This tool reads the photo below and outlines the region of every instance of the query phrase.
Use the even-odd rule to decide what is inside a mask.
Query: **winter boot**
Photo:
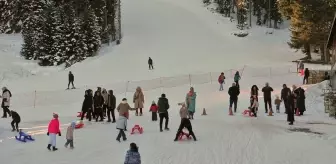
[[[135,113],[135,116],[138,116],[138,113]]]
[[[58,149],[58,147],[57,149],[54,145],[52,150],[55,151],[59,150]]]
[[[17,133],[18,132],[21,130],[17,129]]]
[[[164,129],[167,131],[171,130],[167,127]]]
[[[160,132],[163,132],[162,128],[161,130],[160,128]]]
[[[293,125],[293,122],[290,122],[289,125]]]
[[[123,141],[126,141],[127,139],[128,138],[123,138]]]
[[[47,149],[50,150],[51,150],[51,144],[48,144]]]
[[[120,139],[115,139],[119,142],[120,142]]]
[[[12,132],[16,131],[14,130],[16,129],[12,129]]]

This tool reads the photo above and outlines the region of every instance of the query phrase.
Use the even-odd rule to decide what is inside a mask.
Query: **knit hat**
[[[57,113],[53,113],[53,118],[58,118],[58,114]]]
[[[122,101],[127,101],[127,99],[125,98],[123,98]]]
[[[152,104],[156,104],[156,103],[153,99]]]

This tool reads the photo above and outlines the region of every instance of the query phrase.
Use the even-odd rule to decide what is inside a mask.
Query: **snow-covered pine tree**
[[[96,0],[94,1],[90,1],[90,6],[94,12],[97,18],[98,25],[100,28],[100,37],[102,38],[106,38],[104,31],[105,30],[107,26],[107,21],[106,23],[107,18],[107,14],[106,1],[104,0]],[[106,43],[105,40],[104,43]]]
[[[11,20],[13,19],[14,15],[13,16],[13,11],[15,8],[16,0],[0,0],[0,33],[6,33],[8,34],[13,32],[14,31],[11,27]]]
[[[30,21],[31,17],[30,17],[23,22],[22,32],[23,42],[21,49],[21,55],[26,58],[24,59],[32,60],[34,56],[34,53],[36,49],[36,47],[34,47],[34,32],[31,28],[30,25],[31,27]]]
[[[86,44],[88,49],[87,50],[89,56],[94,56],[95,54],[99,49],[101,45],[101,41],[100,34],[101,28],[98,24],[98,16],[97,18],[93,10],[89,7],[88,10],[87,14],[84,19],[83,28],[84,32],[85,30],[85,34],[86,40],[85,38]]]
[[[246,1],[247,0],[237,0],[237,21],[238,19],[237,24],[238,22],[237,27],[238,29],[242,30],[246,27],[247,13],[247,9],[248,11],[247,6],[248,8]]]
[[[117,1],[115,0],[108,0],[106,1],[107,11],[107,30],[110,37],[112,41],[115,41],[116,39],[116,22],[118,22],[114,20],[116,20],[116,16],[117,12],[116,14]]]

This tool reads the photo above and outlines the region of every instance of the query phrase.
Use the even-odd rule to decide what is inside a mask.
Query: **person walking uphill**
[[[12,132],[14,132],[16,130],[18,133],[19,131],[19,124],[21,121],[20,115],[16,112],[12,110],[11,109],[12,120],[11,124],[12,128]]]
[[[234,103],[234,111],[236,114],[237,108],[238,97],[240,93],[239,89],[236,85],[236,83],[232,83],[232,86],[229,88],[228,93],[230,97],[230,104],[229,109],[231,114],[232,110],[232,106]]]
[[[139,149],[135,143],[131,143],[130,145],[130,149],[127,152],[125,158],[124,164],[141,164],[141,158],[140,154],[138,150]]]
[[[106,122],[111,122],[111,112],[112,114],[112,123],[115,123],[116,122],[115,115],[116,102],[116,98],[113,94],[113,90],[109,90],[108,93],[109,91],[108,96],[108,100],[107,113],[108,121]]]
[[[273,92],[273,88],[269,86],[269,83],[267,83],[266,82],[265,87],[262,88],[263,95],[264,97],[265,109],[265,113],[268,113],[268,106],[270,109],[270,113],[273,113],[272,107],[272,103],[271,92]]]
[[[51,145],[53,149],[52,150],[54,151],[59,150],[56,147],[56,135],[59,134],[57,135],[61,136],[60,125],[58,118],[58,114],[54,113],[53,115],[53,119],[50,122],[48,126],[48,130],[47,134],[50,138],[49,139],[49,143],[47,147],[49,151],[50,149],[51,151]]]
[[[72,85],[72,89],[75,89],[74,82],[74,76],[71,71],[69,71],[68,80],[68,88],[66,89],[69,89],[70,85],[71,83]]]
[[[186,97],[186,101],[189,115],[189,119],[194,119],[194,117],[193,117],[195,112],[196,106],[196,98],[197,96],[195,91],[194,93],[194,89],[195,88],[191,87],[189,92],[187,93]]]
[[[224,89],[223,88],[223,84],[225,84],[225,77],[223,71],[218,78],[218,81],[220,85],[219,91],[223,91]]]
[[[164,120],[165,118],[165,130],[169,130],[168,125],[169,119],[169,115],[168,110],[170,107],[168,99],[167,99],[165,94],[162,94],[158,101],[158,109],[160,120],[160,132],[164,131],[162,129],[163,118]]]
[[[1,95],[2,101],[1,106],[3,109],[3,114],[2,118],[7,118],[7,112],[10,118],[11,116],[11,114],[9,109],[10,105],[10,101],[12,96],[11,92],[5,87],[3,87],[2,90],[2,97]]]
[[[92,118],[93,108],[93,102],[92,89],[91,91],[90,89],[85,91],[85,96],[82,107],[82,111],[81,120],[83,120],[84,116],[87,115],[87,119],[88,118],[90,122]]]
[[[149,57],[148,61],[149,69],[150,70],[154,69],[153,64],[153,60]]]
[[[144,95],[141,88],[139,87],[137,87],[136,92],[134,94],[133,99],[134,107],[136,110],[136,116],[138,116],[138,109],[140,109],[140,116],[142,116],[142,110],[144,107]]]

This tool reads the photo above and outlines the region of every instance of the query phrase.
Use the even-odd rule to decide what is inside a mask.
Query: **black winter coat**
[[[160,113],[164,113],[168,112],[169,107],[170,108],[168,99],[164,97],[160,97],[158,101],[158,112]]]
[[[264,99],[271,99],[271,92],[273,92],[273,88],[269,86],[266,86],[262,88],[262,92],[263,92]]]
[[[239,93],[240,95],[240,91],[238,87],[237,86],[233,86],[229,88],[228,93],[230,97],[231,100],[237,100],[238,98]]]
[[[112,91],[109,91],[108,102],[108,108],[111,109],[115,109],[116,107],[116,97],[114,96]]]
[[[297,104],[296,104],[298,109],[299,109],[300,112],[306,111],[305,104],[305,90],[300,87],[298,88],[293,92],[296,93],[297,97]]]
[[[104,103],[104,99],[102,95],[98,96],[99,95],[95,95],[94,98],[94,107],[97,108],[102,108],[102,107]]]
[[[13,111],[11,112],[12,118],[15,122],[20,122],[21,120],[20,116],[17,112]]]
[[[71,74],[69,74],[69,81],[72,82],[74,81],[74,76],[71,72]]]
[[[292,94],[288,97],[287,106],[287,121],[289,122],[293,122],[294,120],[295,106],[294,102],[295,98]]]
[[[149,57],[148,64],[150,65],[154,64],[153,63],[152,59],[150,58]]]
[[[92,109],[93,105],[93,97],[90,95],[85,95],[85,99],[84,99],[82,107],[82,111],[86,111],[86,112],[90,109]]]
[[[286,87],[287,88],[283,88],[281,91],[281,100],[287,100],[288,99],[290,94],[291,94],[291,92],[290,88]]]
[[[309,70],[305,70],[304,75],[304,77],[308,78],[310,74],[310,71]]]

